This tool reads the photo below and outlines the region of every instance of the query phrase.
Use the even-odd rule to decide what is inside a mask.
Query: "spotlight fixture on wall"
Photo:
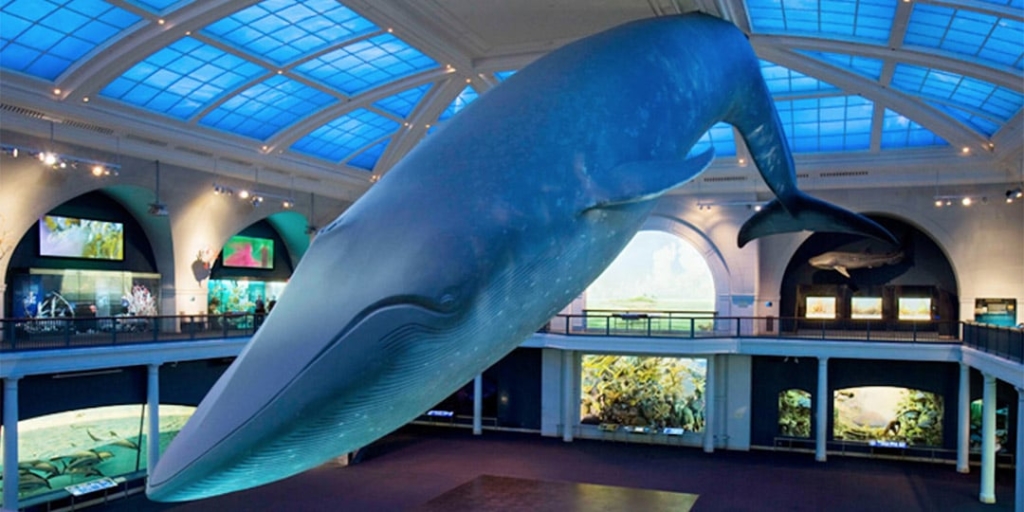
[[[155,216],[168,216],[169,212],[167,207],[160,199],[160,164],[159,160],[155,160],[155,201],[149,204],[148,214]]]
[[[714,207],[744,207],[748,210],[759,211],[763,208],[764,203],[756,201],[725,201],[721,202],[707,201],[698,201],[697,206],[699,210],[710,210]]]
[[[236,190],[229,186],[216,183],[213,183],[213,191],[215,195],[236,196],[240,199],[246,201],[253,207],[259,207],[268,199],[272,199],[280,202],[283,209],[290,209],[295,206],[295,202],[292,197],[260,191],[243,189]]]
[[[95,177],[117,176],[120,169],[119,165],[71,155],[59,154],[55,152],[4,144],[0,149],[1,154],[15,158],[26,156],[37,159],[44,165],[56,169],[86,169]]]
[[[1024,187],[1019,186],[1013,189],[1008,189],[1005,193],[1006,203],[1012,203],[1016,199],[1021,199],[1024,195]]]
[[[959,204],[965,207],[969,207],[976,204],[988,204],[988,199],[986,196],[968,195],[935,195],[933,198],[935,207],[951,206],[955,204]]]

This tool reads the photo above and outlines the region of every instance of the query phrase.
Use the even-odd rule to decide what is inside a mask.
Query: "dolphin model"
[[[882,254],[836,251],[826,252],[808,259],[809,264],[816,268],[827,270],[834,270],[846,277],[850,278],[849,270],[853,269],[872,268],[900,263],[904,258],[904,252],[901,250]]]
[[[302,259],[273,312],[206,397],[160,459],[147,482],[147,495],[157,501],[190,501],[280,480],[367,445],[410,421],[510,352],[594,280],[634,236],[662,194],[691,180],[712,161],[711,151],[685,159],[697,139],[721,119],[738,127],[755,163],[779,199],[771,216],[762,215],[740,238],[801,229],[836,230],[886,238],[889,233],[865,218],[804,196],[797,190],[792,159],[758,61],[743,33],[727,22],[702,14],[638,21],[574,42],[537,60],[474,102],[425,140],[317,237]]]

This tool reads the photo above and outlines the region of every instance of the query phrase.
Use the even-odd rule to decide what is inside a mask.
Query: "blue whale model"
[[[752,158],[778,199],[742,228],[741,241],[771,233],[804,229],[848,231],[886,239],[889,233],[867,219],[806,197],[797,190],[793,163],[774,106],[745,35],[730,24],[712,17],[692,15],[634,22],[570,44],[536,61],[479,99],[429,137],[314,240],[271,315],[211,391],[159,461],[147,484],[149,498],[164,501],[191,500],[251,487],[287,477],[364,446],[412,420],[511,351],[594,280],[639,230],[661,194],[692,179],[712,161],[711,152],[684,159],[697,139],[719,120],[735,124],[750,147]]]

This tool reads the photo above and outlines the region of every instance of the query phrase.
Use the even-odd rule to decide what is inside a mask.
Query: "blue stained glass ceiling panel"
[[[716,157],[728,156],[732,156],[736,155],[736,148],[734,131],[732,125],[722,122],[717,123],[701,137],[689,152],[689,156],[693,156],[702,153],[710,147],[714,147]]]
[[[867,150],[870,146],[871,123],[873,111],[873,102],[858,96],[840,96],[836,97],[800,99],[788,101],[777,101],[776,105],[792,150],[799,153],[812,152],[831,152],[847,150]]]
[[[478,97],[478,93],[470,86],[466,86],[460,93],[439,116],[438,121],[443,121],[453,116],[474,101]]]
[[[334,97],[281,75],[277,75],[267,80],[255,85],[227,100],[200,120],[200,124],[216,128],[236,134],[261,140],[265,140],[284,128],[319,109],[337,101]]]
[[[1024,55],[1024,24],[1019,21],[968,10],[921,4],[915,4],[907,29],[904,44],[914,45],[951,52],[973,60],[981,60],[993,64],[1024,70],[1022,59]]]
[[[212,23],[203,29],[203,33],[234,45],[243,50],[280,65],[317,51],[378,29],[374,24],[334,0],[267,0]]]
[[[859,39],[883,43],[887,42],[898,2],[890,0],[821,0],[817,1],[779,0],[747,0],[747,6],[754,33],[799,33],[834,38]]]
[[[408,117],[415,107],[430,88],[432,84],[424,84],[424,85],[404,91],[394,95],[375,102],[374,106],[402,118]]]
[[[887,149],[928,146],[942,146],[949,145],[946,141],[929,130],[902,115],[885,108],[881,137],[881,149]]]
[[[145,108],[152,111],[182,119],[187,119],[211,104],[224,94],[266,72],[262,67],[189,37],[185,37],[154,53],[111,82],[101,91],[101,95]]]
[[[760,60],[761,71],[769,90],[774,97],[778,97],[793,94],[803,94],[817,92],[835,92],[839,90],[834,86],[785,67],[764,60]]]
[[[398,129],[399,124],[385,117],[364,109],[358,109],[336,119],[313,131],[293,144],[290,149],[316,157],[335,162],[339,162],[370,143]]]
[[[348,161],[347,164],[351,166],[367,170],[372,171],[377,162],[382,155],[385,149],[390,142],[390,138],[389,140],[383,141],[360,153]]]
[[[0,11],[0,67],[48,80],[54,80],[75,62],[100,45],[114,38],[121,32],[142,19],[137,15],[101,0],[15,0],[3,2]]]
[[[327,84],[349,95],[354,95],[358,93],[383,84],[418,72],[437,67],[436,62],[398,38],[391,34],[384,34],[351,44],[296,66],[293,70],[310,78]]]
[[[876,81],[880,79],[883,63],[882,59],[876,59],[860,56],[836,53],[830,53],[798,50],[798,52],[815,59]]]
[[[1024,104],[1024,96],[1008,89],[974,78],[946,71],[905,64],[897,64],[891,84],[895,89],[927,99],[938,101],[969,112],[975,112],[1005,122],[1015,115]]]
[[[500,81],[504,81],[516,73],[515,69],[510,71],[502,71],[494,73],[495,77]]]

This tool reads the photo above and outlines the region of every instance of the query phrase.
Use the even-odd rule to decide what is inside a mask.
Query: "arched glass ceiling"
[[[404,137],[419,137],[484,93],[485,82],[467,86],[461,81],[479,74],[473,68],[454,70],[437,51],[448,44],[431,45],[429,29],[408,40],[338,0],[292,0],[240,1],[233,11],[231,1],[208,4],[183,0],[0,0],[0,70],[43,84],[42,90],[59,87],[67,80],[96,84],[82,93],[96,98],[89,106],[124,109],[207,131],[212,136],[225,133],[298,156],[373,171],[392,142]],[[756,45],[782,35],[771,56],[783,51],[780,62],[762,61],[762,69],[795,152],[872,151],[950,144],[935,133],[937,118],[956,124],[956,130],[988,140],[1020,116],[1024,95],[1024,8],[1022,0],[983,0],[962,5],[936,0],[898,2],[891,0],[745,0],[745,16]],[[695,151],[714,145],[718,157],[737,155],[735,135],[729,126],[719,123],[700,139]],[[155,46],[146,42],[163,31],[159,17],[201,21],[172,33],[168,43]],[[109,49],[127,46],[146,48],[121,62],[113,72],[99,57]],[[498,84],[516,72],[509,69],[493,73]],[[429,103],[454,97],[444,110]],[[203,9],[217,9],[217,17],[203,15]],[[440,112],[437,118],[424,118],[424,112]],[[846,90],[856,83],[858,95]],[[469,62],[481,56],[464,55]]]

